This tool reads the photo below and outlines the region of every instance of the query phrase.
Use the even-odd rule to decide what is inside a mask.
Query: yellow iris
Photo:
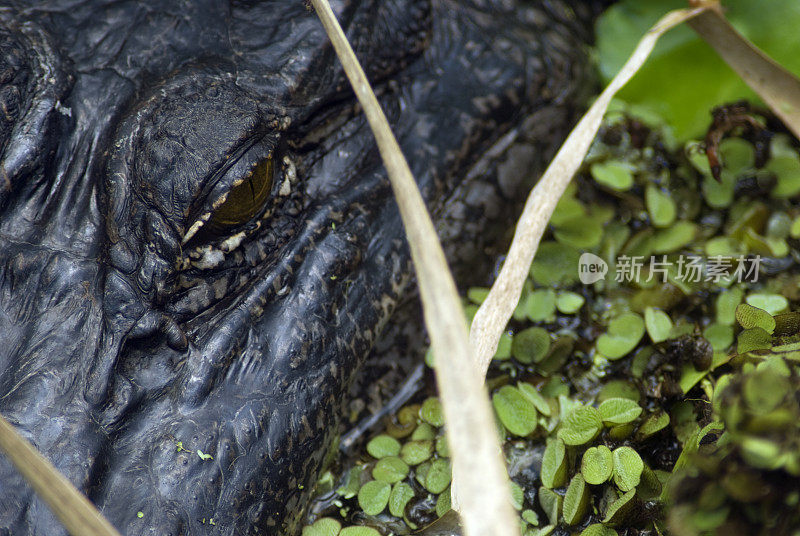
[[[234,187],[228,194],[226,200],[212,215],[209,223],[216,227],[234,227],[246,223],[255,217],[262,209],[270,194],[273,180],[273,160],[269,158],[258,163],[248,175],[242,183]]]

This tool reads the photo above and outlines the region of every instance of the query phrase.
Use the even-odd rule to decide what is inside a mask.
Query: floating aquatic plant
[[[793,482],[800,473],[800,412],[793,394],[800,386],[800,313],[792,312],[800,303],[800,280],[794,255],[800,256],[800,210],[790,203],[793,182],[768,177],[780,168],[789,174],[800,161],[777,136],[779,163],[756,168],[756,151],[748,141],[733,137],[720,144],[721,179],[718,183],[695,143],[671,153],[655,131],[636,118],[621,112],[611,117],[589,155],[584,172],[562,198],[534,262],[520,303],[501,342],[487,381],[512,483],[512,498],[525,536],[560,534],[607,536],[631,533],[694,535],[725,532],[735,525],[800,528],[800,486]],[[440,401],[424,392],[366,441],[364,453],[339,473],[336,485],[321,486],[320,503],[303,535],[342,534],[353,528],[405,535],[449,514],[451,472]],[[589,284],[580,283],[579,260],[587,251],[607,265],[605,276]],[[472,288],[467,294],[466,308],[475,308],[486,296],[486,288]],[[757,255],[763,256],[758,267],[747,264]],[[630,261],[638,256],[648,259],[636,267]],[[727,267],[711,262],[728,258]]]

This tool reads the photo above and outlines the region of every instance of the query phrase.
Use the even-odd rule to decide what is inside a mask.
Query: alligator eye
[[[240,226],[252,220],[263,208],[270,195],[273,181],[273,161],[271,157],[258,163],[250,172],[241,183],[231,189],[224,203],[213,212],[210,218],[209,223],[212,228],[223,229]]]

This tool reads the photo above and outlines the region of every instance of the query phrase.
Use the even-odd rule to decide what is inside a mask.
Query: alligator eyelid
[[[214,200],[210,211],[202,214],[189,228],[180,243],[185,246],[207,223],[224,228],[235,228],[252,220],[258,213],[262,212],[268,200],[272,198],[272,194],[274,183],[274,155],[271,151],[267,156],[252,163],[249,168],[243,176],[234,180],[229,190],[221,194],[218,199]]]
[[[268,137],[262,134],[251,139],[225,158],[223,165],[214,172],[221,177],[230,172],[241,159],[255,147],[264,141]],[[200,215],[191,225],[181,240],[181,244],[185,245],[203,226],[207,222],[218,207],[218,205],[211,210]],[[230,189],[222,195],[222,203],[232,189],[243,182],[255,166],[261,160],[258,160],[251,165],[250,170],[241,178],[233,182]],[[269,148],[263,158],[266,159],[272,158],[273,154],[273,149]],[[220,202],[218,199],[215,205]],[[202,195],[207,195],[207,191]]]
[[[201,214],[188,229],[181,241],[182,246],[186,244],[203,226],[210,218],[215,210],[225,202],[230,191],[229,190],[213,203],[212,210]],[[237,186],[244,182],[245,178],[234,181],[231,187],[231,190]]]

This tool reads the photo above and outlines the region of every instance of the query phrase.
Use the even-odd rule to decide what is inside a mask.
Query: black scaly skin
[[[13,0],[0,7],[0,411],[126,535],[292,534],[310,494],[350,385],[397,303],[410,288],[411,266],[398,213],[375,147],[316,16],[301,1]],[[521,180],[507,169],[520,168],[529,179],[567,130],[591,83],[584,47],[589,35],[585,2],[576,3],[577,15],[557,1],[469,0],[337,0],[333,5],[369,74],[423,192],[457,261],[481,249],[489,220],[507,220]],[[241,242],[199,236],[183,247],[184,234],[254,163],[271,155],[277,165],[272,197],[263,214],[242,228]],[[65,530],[4,458],[0,463],[0,535],[60,536]],[[215,246],[200,260],[194,248]]]

